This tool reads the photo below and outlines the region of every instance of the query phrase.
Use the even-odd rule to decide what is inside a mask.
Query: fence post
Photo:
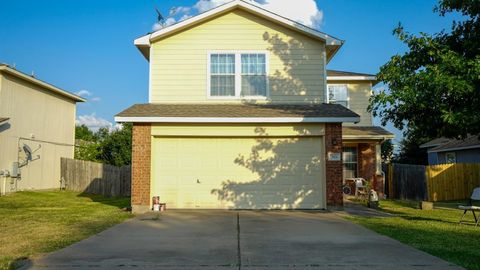
[[[394,199],[395,196],[394,195],[393,178],[393,165],[394,164],[390,163],[388,165],[388,177],[389,191],[389,195],[390,199]]]

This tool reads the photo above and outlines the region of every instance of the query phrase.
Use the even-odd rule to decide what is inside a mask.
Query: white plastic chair
[[[358,197],[358,195],[365,196],[367,196],[367,191],[366,180],[362,178],[354,178],[355,184],[355,196]]]
[[[461,205],[460,204],[459,209],[464,210],[464,212],[461,218],[459,223],[461,224],[465,215],[466,215],[467,211],[472,211],[475,221],[476,226],[478,226],[480,220],[480,216],[477,220],[477,218],[475,214],[475,210],[480,210],[480,206],[475,206],[473,205],[473,201],[480,201],[480,187],[478,187],[473,190],[473,191],[469,201],[469,205]]]

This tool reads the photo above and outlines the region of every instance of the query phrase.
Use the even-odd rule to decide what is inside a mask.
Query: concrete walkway
[[[461,269],[456,266],[349,222],[332,213],[323,212],[279,211],[168,211],[159,215],[155,214],[140,216],[113,227],[99,234],[61,250],[47,255],[24,267],[24,269],[212,269],[397,269]]]

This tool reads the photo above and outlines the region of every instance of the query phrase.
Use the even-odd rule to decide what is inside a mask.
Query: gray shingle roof
[[[452,139],[436,147],[429,150],[431,152],[441,152],[457,150],[468,148],[480,148],[480,140],[478,135],[471,135],[469,136],[463,140]]]
[[[327,76],[373,76],[373,77],[377,75],[362,73],[350,72],[346,71],[332,70],[327,70]]]
[[[438,146],[448,142],[450,140],[447,138],[442,137],[440,138],[434,139],[428,142],[421,145],[420,144],[420,148],[429,148]]]
[[[312,118],[327,117],[339,118],[354,117],[359,117],[359,115],[348,109],[340,105],[336,104],[297,105],[274,105],[240,104],[236,105],[230,104],[136,104],[116,115],[116,117],[201,117],[224,118],[244,118],[267,117],[271,118],[294,117]]]
[[[342,128],[342,135],[351,136],[377,136],[392,137],[395,135],[381,127],[377,126],[345,126],[343,127]]]

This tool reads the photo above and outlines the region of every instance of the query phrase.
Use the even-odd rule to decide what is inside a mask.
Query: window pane
[[[266,74],[266,65],[265,58],[266,58],[265,54],[242,54],[241,58],[242,66],[242,74],[249,75],[262,75]]]
[[[357,164],[350,163],[352,164],[344,164],[343,169],[344,179],[347,178],[356,178],[357,176],[356,171],[357,173]]]
[[[242,75],[242,86],[241,95],[244,96],[266,96],[266,91],[267,85],[266,80],[266,76],[262,75]]]
[[[210,96],[235,96],[235,54],[212,54],[210,59],[211,63],[210,68],[211,77],[210,82]]]
[[[235,76],[231,75],[225,76],[227,75],[212,75],[211,78],[211,96],[234,96],[235,94]]]
[[[338,104],[342,105],[346,107],[348,106],[348,90],[346,85],[329,85],[328,87],[329,101],[332,103]]]
[[[241,93],[242,96],[266,96],[267,90],[266,63],[266,58],[265,54],[242,54],[241,59],[242,86]]]
[[[235,72],[235,55],[233,54],[212,54],[211,57],[211,71],[210,69],[211,74],[234,74]]]
[[[343,170],[344,178],[353,178],[357,177],[357,148],[355,147],[344,147],[343,150]]]

